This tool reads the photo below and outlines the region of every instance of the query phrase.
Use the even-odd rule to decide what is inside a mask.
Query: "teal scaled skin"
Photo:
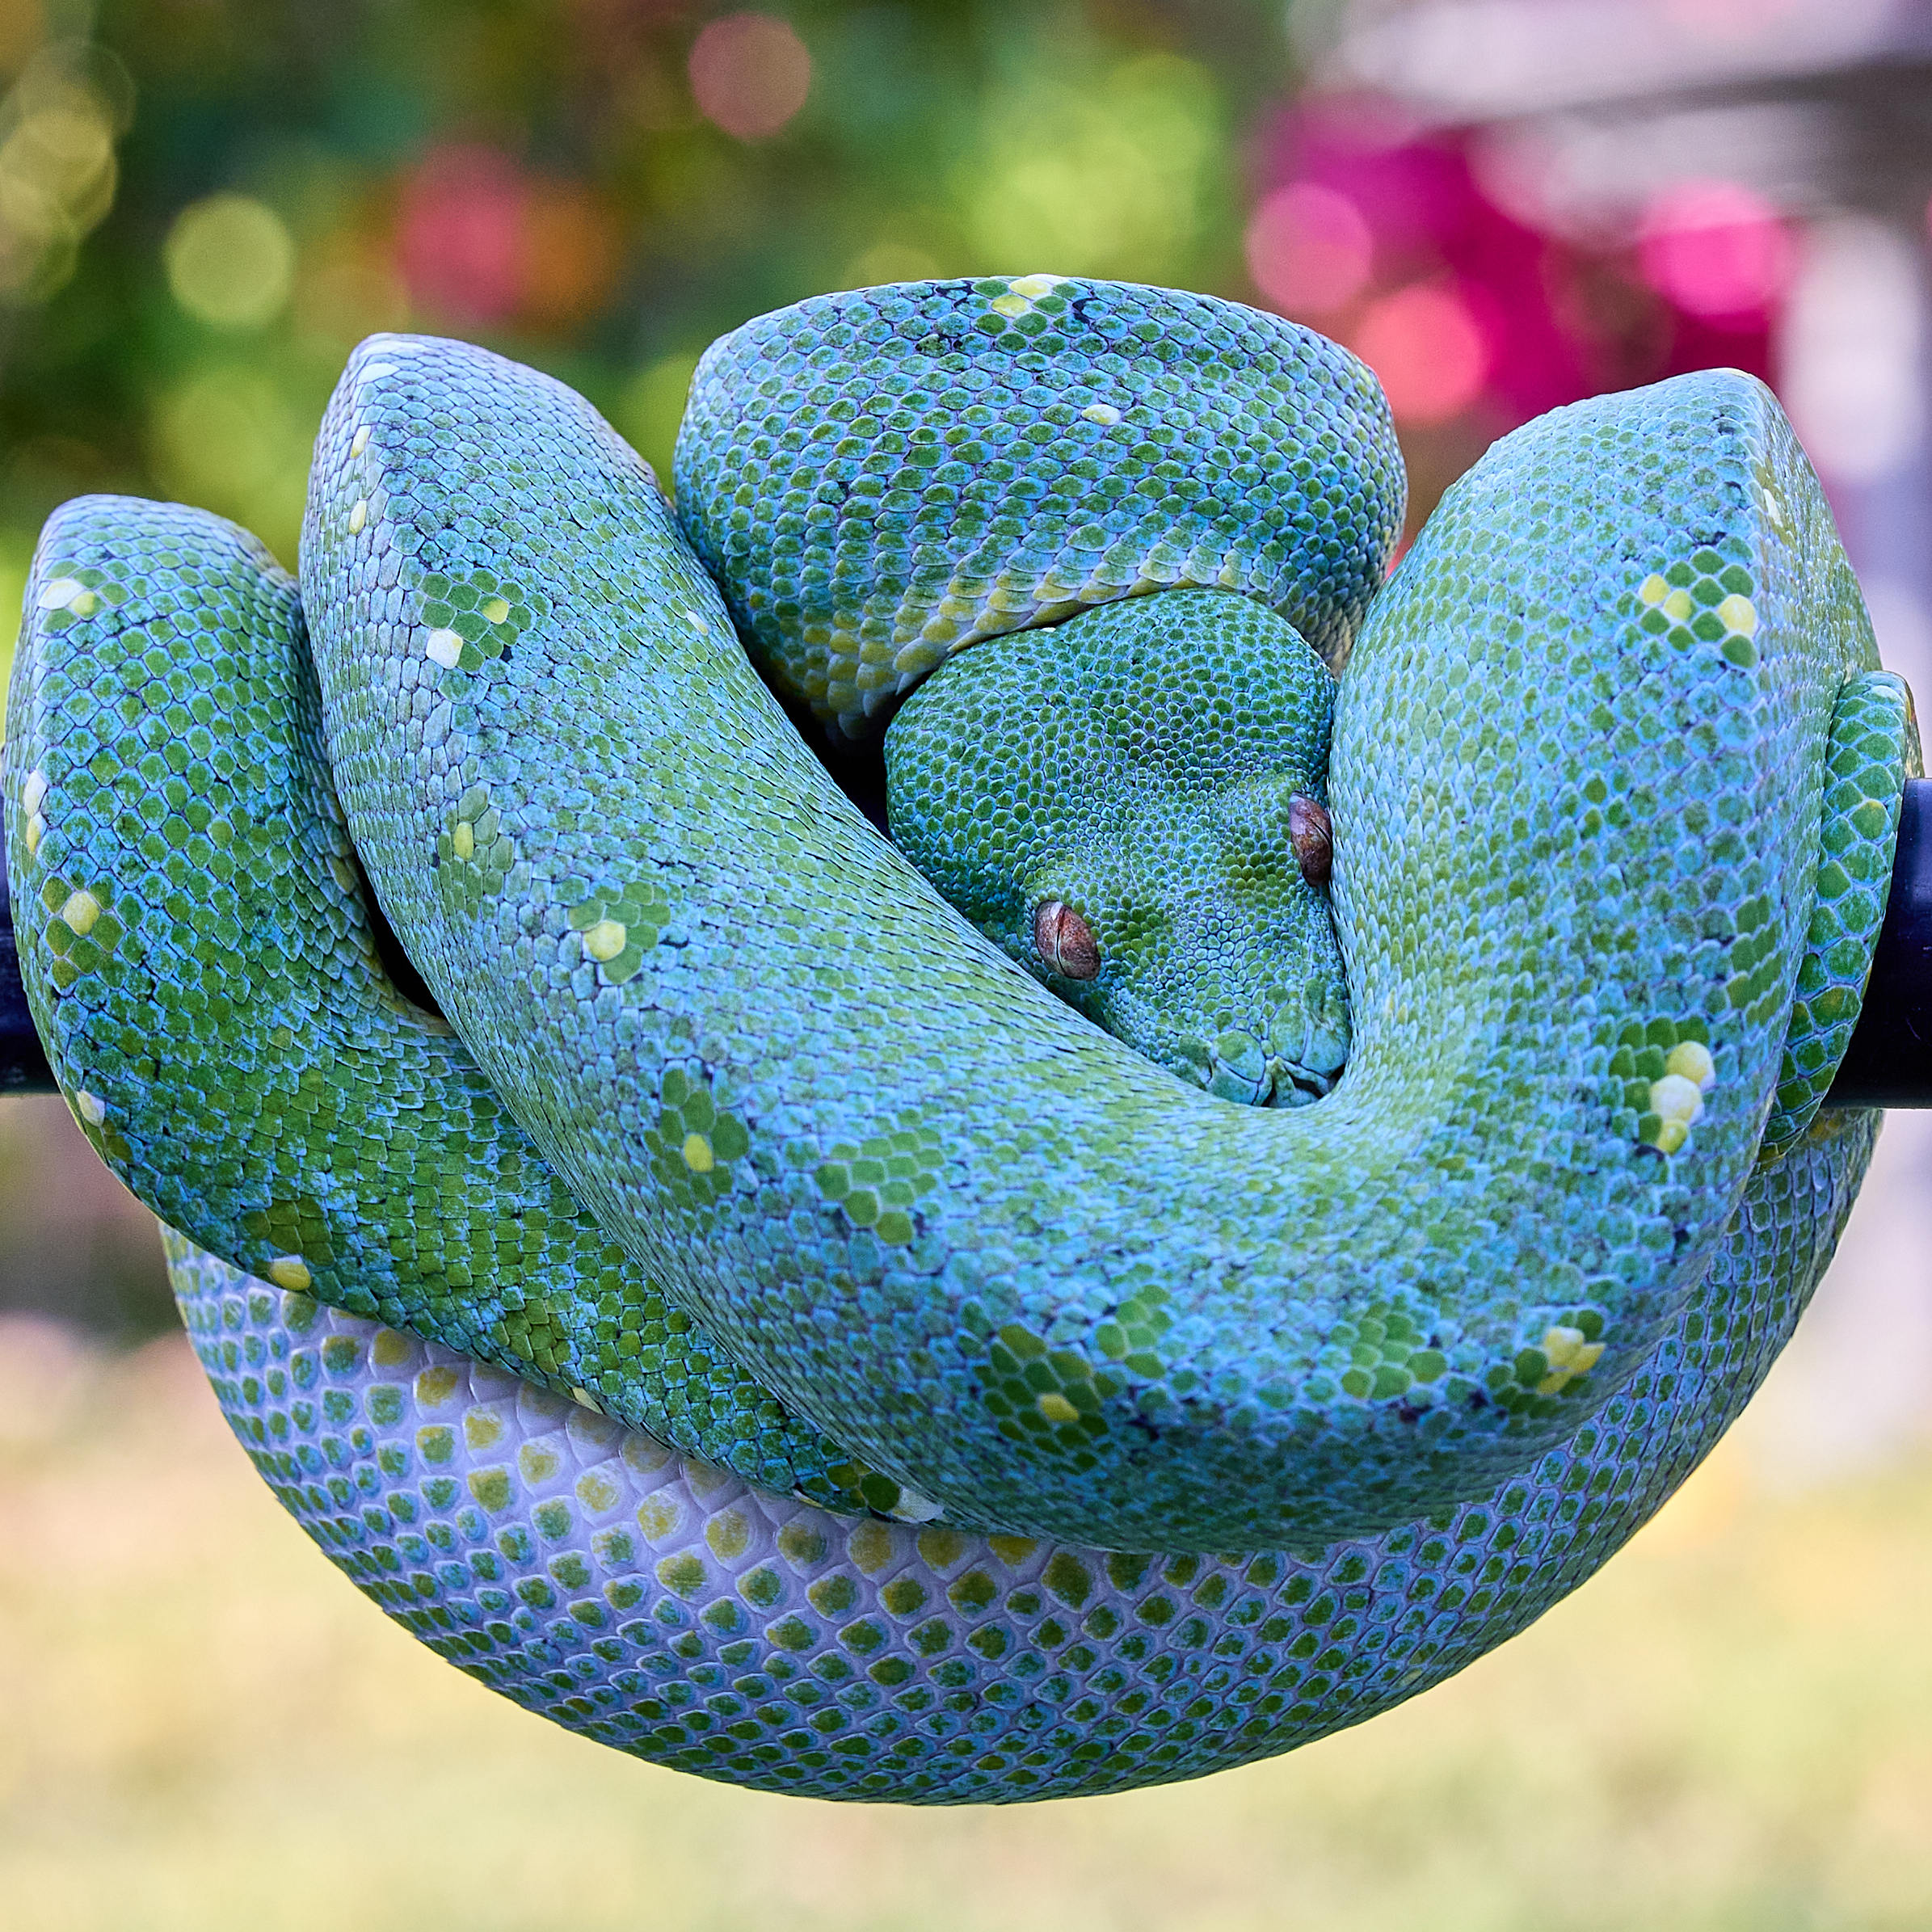
[[[765,1488],[851,1509],[901,1507],[899,1491],[779,1405],[657,1290],[566,1192],[445,1023],[402,997],[381,962],[372,909],[322,759],[321,709],[296,588],[251,536],[205,512],[124,498],[86,498],[61,507],[44,529],[26,594],[29,613],[11,684],[8,764],[26,811],[15,852],[24,964],[51,1059],[85,1133],[117,1176],[173,1227],[259,1274],[370,1318],[436,1334],[469,1355],[597,1407]]]
[[[1763,1139],[1813,902],[1826,753],[1840,692],[1875,670],[1869,629],[1810,471],[1766,391],[1720,373],[1561,411],[1505,441],[1449,497],[1373,609],[1342,681],[1329,783],[1337,828],[1333,896],[1356,1027],[1349,1073],[1320,1107],[1240,1109],[1180,1084],[1092,1029],[981,944],[840,797],[747,669],[722,608],[636,458],[568,392],[470,350],[379,338],[353,358],[320,435],[302,565],[336,781],[359,851],[440,1003],[542,1150],[661,1286],[791,1407],[964,1526],[1125,1547],[1313,1547],[1450,1505],[1522,1469],[1586,1423],[1674,1323],[1728,1228]],[[747,464],[781,424],[788,448],[902,430],[865,410],[874,361],[839,359],[876,315],[922,330],[947,288],[864,292],[757,326],[761,342],[796,341],[798,381],[767,359]],[[837,503],[774,525],[799,583],[840,580],[846,541]],[[1056,351],[1076,367],[1103,351],[1110,291],[1092,284]],[[743,476],[726,438],[680,473],[688,515]],[[1038,347],[941,335],[941,369],[1023,364]],[[430,858],[492,814],[490,866]],[[1117,401],[1130,465],[1138,403]],[[520,612],[512,657],[491,608]]]
[[[1349,1052],[1348,997],[1324,886],[1306,877],[1294,843],[1298,810],[1324,806],[1335,681],[1299,633],[1255,600],[1198,589],[1109,604],[1055,625],[1011,633],[962,651],[920,685],[894,718],[885,739],[889,821],[894,844],[981,932],[1090,1019],[1160,1065],[1223,1097],[1252,1104],[1306,1105],[1329,1091]],[[1078,917],[1094,943],[1092,961],[1042,952],[1039,910],[1059,906]]]
[[[1813,1114],[1881,917],[1900,785],[1916,756],[1903,686],[1871,669],[1869,634],[1806,471],[1761,391],[1716,377],[1554,418],[1500,445],[1440,512],[1370,621],[1342,688],[1338,768],[1358,671],[1395,676],[1404,648],[1427,715],[1454,720],[1460,646],[1418,652],[1416,639],[1500,632],[1499,654],[1574,653],[1587,731],[1574,747],[1576,837],[1665,819],[1673,856],[1700,806],[1719,839],[1752,819],[1758,732],[1812,747],[1808,844],[1755,859],[1734,836],[1710,877],[1656,865],[1623,890],[1656,930],[1606,949],[1608,992],[1653,953],[1681,986],[1710,985],[1690,1021],[1624,1023],[1608,1038],[1591,1096],[1666,1177],[1743,1081],[1730,1015],[1771,998],[1782,1046],[1741,1108],[1767,1142],[1651,1353],[1528,1467],[1420,1516],[1252,1555],[1129,1555],[1034,1538],[857,1521],[753,1488],[587,1409],[172,1244],[183,1311],[232,1422],[284,1502],[359,1584],[444,1655],[521,1703],[621,1749],[703,1774],[793,1792],[932,1803],[1116,1790],[1246,1762],[1385,1709],[1501,1641],[1589,1572],[1669,1493],[1749,1397],[1821,1271],[1865,1168],[1876,1117]],[[113,541],[38,559],[6,772],[6,840],[28,905],[29,994],[77,1113],[101,1132],[79,1079],[105,987],[133,946],[204,992],[213,941],[235,943],[228,1008],[183,1000],[181,1024],[239,1050],[262,1016],[246,974],[286,972],[280,935],[207,933],[194,866],[227,890],[234,864],[199,857],[209,777],[232,783],[227,745],[301,738],[286,720],[218,714],[174,677],[205,661],[214,692],[234,684],[238,628],[289,629],[271,569],[260,592],[213,596],[187,539],[246,550],[218,520],[179,511],[182,537],[141,572],[155,614],[99,629],[128,573]],[[490,517],[505,550],[462,576],[421,568],[423,546],[482,527],[467,503],[449,519],[398,469],[340,507],[347,536],[381,535],[348,617],[371,631],[419,610],[410,638],[436,671],[407,680],[419,758],[481,726],[491,758],[507,751],[477,679],[601,650],[655,670],[655,695],[684,704],[694,662],[756,721],[758,689],[657,618],[705,610],[703,583],[655,548],[641,552],[674,591],[633,630],[579,621],[590,580],[610,610],[629,593],[620,558],[572,577],[579,538],[552,534],[532,475],[561,425],[622,477],[642,474],[582,404],[474,351],[380,342],[361,358],[368,388],[415,356],[454,376],[412,440],[459,482],[480,410],[471,388],[521,383],[539,432],[478,476],[527,488]],[[656,1015],[689,975],[688,1041],[706,1064],[735,1022],[735,959],[713,929],[634,877],[587,879],[555,926],[537,917],[511,953],[528,969],[569,954],[577,996],[605,1004],[648,974]],[[528,884],[528,821],[482,755],[428,850],[449,903],[472,912]],[[751,1126],[687,1080],[661,1087],[647,1132],[692,1176],[769,1182]],[[1469,812],[1441,830],[1496,925],[1509,927],[1509,849],[1547,859],[1550,827]],[[1352,1318],[1344,1391],[1369,1410],[1386,1372],[1429,1386],[1426,1341],[1371,1311]],[[1337,781],[1337,904],[1353,985],[1402,991],[1362,932],[1395,914],[1346,871],[1357,823]],[[887,1189],[933,1166],[918,1130],[845,1160],[848,1220],[888,1211]],[[1586,1328],[1553,1323],[1513,1383],[1543,1402],[1593,1372]],[[258,837],[242,849],[268,909],[301,864],[327,869],[328,788],[312,766],[312,857]],[[339,979],[357,1003],[397,1003],[357,920],[338,908]],[[90,652],[105,638],[153,674],[105,709],[82,703]],[[807,788],[789,822],[839,857],[869,852],[855,823]],[[1275,1130],[1342,1107],[1362,1055],[1335,1096],[1283,1122],[1143,1075],[1189,1111]],[[623,547],[632,499],[578,487],[563,520]],[[1708,758],[1745,796],[1659,789],[1653,760]],[[1041,1033],[1038,988],[951,926],[949,945],[998,970],[1023,1030]],[[366,456],[387,424],[325,440],[317,517],[338,508],[334,455]],[[1723,873],[1751,867],[1774,917],[1739,928]],[[799,997],[833,994],[857,946],[827,938],[832,963],[800,967]],[[1072,1371],[999,1336],[1021,1391]],[[757,742],[751,793],[793,769],[778,737]],[[156,1071],[133,1054],[113,1103],[132,1118]],[[1157,1301],[1124,1339],[1164,1348],[1172,1320]],[[782,1020],[791,981],[755,974],[741,983]],[[861,908],[861,942],[894,938],[891,901]],[[1400,791],[1396,836],[1417,840],[1434,820]],[[908,974],[980,981],[915,949]],[[1621,592],[1595,600],[1583,532]],[[1264,1189],[1238,1168],[1221,1176],[1244,1206]],[[1711,659],[1751,676],[1735,705]],[[1534,741],[1540,684],[1513,720]],[[972,1171],[940,1138],[949,1185]],[[1438,1182],[1472,1198],[1468,1168]],[[1620,749],[1640,721],[1671,724]],[[686,793],[715,781],[701,759]]]

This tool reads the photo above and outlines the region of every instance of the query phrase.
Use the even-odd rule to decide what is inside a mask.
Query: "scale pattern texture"
[[[448,1026],[400,995],[377,953],[365,886],[329,781],[307,638],[294,586],[252,537],[204,511],[97,497],[63,506],[42,533],[11,695],[8,768],[23,811],[15,860],[23,962],[54,1071],[87,1138],[118,1177],[171,1224],[246,1266],[375,1320],[440,1336],[450,1346],[567,1395],[595,1383],[600,1406],[768,1488],[853,1507],[899,1505],[899,1491],[778,1404],[658,1290],[564,1189]]]
[[[834,791],[738,651],[726,611],[641,463],[578,397],[460,344],[379,337],[354,357],[318,440],[302,586],[327,704],[316,698],[288,583],[242,533],[196,513],[92,499],[54,520],[35,562],[3,777],[30,998],[71,1105],[108,1160],[225,1254],[170,1236],[177,1293],[229,1417],[284,1501],[362,1585],[446,1655],[520,1702],[625,1749],[709,1775],[818,1795],[944,1803],[1122,1789],[1261,1757],[1387,1708],[1502,1640],[1602,1562],[1693,1467],[1757,1385],[1822,1270],[1870,1155],[1875,1115],[1804,1115],[1878,916],[1904,774],[1917,768],[1909,700],[1884,675],[1815,481],[1766,392],[1721,373],[1564,410],[1502,442],[1443,503],[1361,630],[1335,707],[1333,904],[1355,1012],[1349,1071],[1319,1108],[1242,1109],[1179,1084],[1096,1030],[966,926]],[[644,1343],[673,1332],[709,1376],[729,1471],[612,1417]],[[386,976],[356,864],[364,862],[475,1063]],[[659,1397],[665,1434],[705,1419],[676,1393]],[[446,1170],[445,1229],[416,1227]]]
[[[1517,1632],[1589,1576],[1669,1497],[1740,1410],[1791,1332],[1848,1212],[1879,1117],[1836,1114],[1755,1177],[1712,1266],[1672,1334],[1599,1416],[1520,1477],[1428,1518],[1304,1554],[1138,1555],[840,1517],[767,1493],[448,1351],[280,1291],[172,1240],[173,1279],[191,1336],[238,1437],[286,1508],[359,1588],[446,1659],[529,1710],[636,1756],[720,1780],[803,1795],[922,1804],[1004,1802],[1096,1793],[1176,1780],[1270,1756],[1366,1719],[1433,1685]]]
[[[1825,814],[1813,913],[1798,979],[1776,1099],[1764,1144],[1771,1150],[1789,1143],[1807,1128],[1825,1096],[1857,1024],[1887,903],[1905,779],[1921,770],[1921,751],[1911,690],[1896,673],[1865,672],[1848,684],[1840,697],[1827,758]]]
[[[1791,777],[1822,770],[1838,691],[1876,663],[1869,626],[1814,478],[1768,391],[1719,373],[1564,410],[1504,440],[1446,498],[1373,608],[1341,684],[1329,785],[1337,827],[1332,895],[1354,1008],[1349,1071],[1320,1107],[1242,1109],[1182,1085],[1093,1028],[977,937],[849,805],[777,712],[643,465],[575,394],[461,345],[377,337],[353,357],[320,434],[302,562],[336,782],[360,852],[438,1000],[552,1164],[656,1282],[789,1406],[962,1526],[1126,1547],[1258,1547],[1391,1525],[1486,1487],[1565,1440],[1648,1355],[1705,1269],[1758,1155],[1810,916],[1824,789]],[[495,812],[502,883],[440,860],[465,813]],[[1708,608],[1670,580],[1680,568],[1718,593]]]
[[[900,695],[965,644],[1122,597],[1187,585],[1235,590],[1273,608],[1338,666],[1375,591],[1402,521],[1406,478],[1386,400],[1366,367],[1339,345],[1282,318],[1195,293],[1042,275],[891,286],[817,298],[750,322],[715,343],[699,364],[674,463],[680,516],[703,562],[721,583],[747,646],[778,687],[848,738],[877,730]]]

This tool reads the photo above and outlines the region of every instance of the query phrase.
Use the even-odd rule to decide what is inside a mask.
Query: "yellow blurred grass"
[[[932,1812],[839,1807],[737,1792],[630,1762],[520,1713],[447,1668],[363,1602],[282,1516],[232,1442],[178,1337],[123,1357],[93,1351],[50,1324],[0,1322],[0,1922],[31,1932],[357,1927],[358,1932],[781,1926],[793,1932],[996,1927],[1005,1932],[1313,1927],[1337,1932],[1425,1923],[1435,1932],[1922,1927],[1932,1909],[1932,1658],[1921,1627],[1932,1585],[1932,1463],[1787,1501],[1757,1496],[1724,1450],[1609,1572],[1517,1642],[1405,1710],[1290,1757],[1185,1787],[1028,1809]]]

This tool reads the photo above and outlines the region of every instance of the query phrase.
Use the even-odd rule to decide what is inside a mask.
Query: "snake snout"
[[[1198,1084],[1218,1096],[1250,1105],[1288,1109],[1309,1105],[1332,1091],[1345,1059],[1349,1036],[1345,1025],[1339,1031],[1327,1023],[1328,1015],[1311,1011],[1286,1027],[1277,1024],[1265,1041],[1253,1033],[1236,1029],[1223,1032],[1211,1044],[1192,1040],[1198,1053],[1188,1054],[1191,1069],[1199,1069]]]

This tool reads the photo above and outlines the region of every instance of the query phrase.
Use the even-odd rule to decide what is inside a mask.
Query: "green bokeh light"
[[[171,227],[163,252],[168,282],[175,298],[187,313],[206,322],[232,329],[259,328],[278,314],[288,301],[295,265],[295,248],[286,226],[271,208],[248,196],[223,192],[197,201],[183,211]]]

